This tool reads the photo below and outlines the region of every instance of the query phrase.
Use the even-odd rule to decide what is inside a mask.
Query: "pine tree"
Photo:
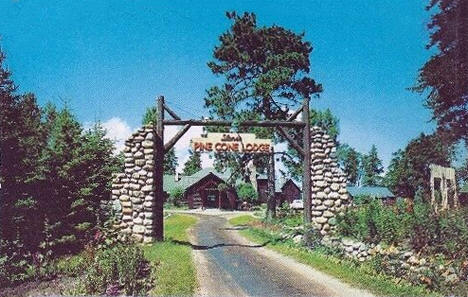
[[[376,145],[372,145],[371,149],[367,155],[363,156],[362,164],[363,176],[362,181],[362,185],[367,186],[377,186],[381,184],[381,178],[380,174],[383,173],[383,168],[382,163],[378,156]]]
[[[19,95],[15,93],[16,89],[13,82],[10,78],[10,74],[3,65],[5,57],[0,50],[0,182],[1,186],[0,201],[0,235],[3,240],[18,240],[22,246],[29,250],[34,250],[40,240],[40,221],[41,213],[38,208],[38,198],[36,193],[39,181],[38,171],[39,163],[39,157],[44,141],[41,124],[41,111],[37,105],[35,97],[31,94]]]
[[[219,37],[220,44],[215,47],[213,52],[214,60],[207,63],[214,75],[224,76],[224,82],[219,86],[214,86],[208,89],[204,104],[209,110],[211,116],[215,118],[237,121],[246,119],[255,120],[271,120],[286,119],[289,111],[287,107],[296,106],[305,98],[309,98],[321,92],[321,85],[316,83],[310,76],[310,63],[309,56],[312,50],[311,44],[304,40],[304,34],[298,34],[279,26],[258,26],[255,14],[251,13],[245,13],[241,16],[234,12],[227,12],[227,16],[232,22],[231,27]],[[263,163],[267,169],[268,177],[268,195],[267,220],[275,216],[274,179],[274,158],[267,156],[271,158],[255,158],[257,162]],[[252,160],[252,156],[243,156],[235,160],[230,159],[230,164],[244,169],[248,161]],[[274,138],[274,132],[269,129],[238,129],[238,132],[265,133],[270,137]],[[225,155],[217,155],[216,158],[225,157]]]
[[[437,122],[439,130],[449,136],[453,142],[462,139],[468,142],[468,24],[468,0],[430,0],[427,9],[430,10],[436,7],[435,12],[428,26],[430,33],[430,41],[426,48],[437,48],[438,50],[425,64],[420,70],[415,90],[426,95],[425,105],[433,111],[433,117]]]
[[[46,213],[45,218],[50,224],[49,228],[53,239],[53,247],[56,252],[60,254],[68,252],[76,247],[77,239],[74,223],[71,215],[74,202],[79,200],[79,191],[83,182],[82,177],[78,175],[76,162],[80,157],[81,146],[83,145],[82,128],[68,109],[66,108],[58,112],[52,126],[48,140],[48,144],[44,154],[44,173],[45,179],[49,185],[43,196],[42,206]]]
[[[201,164],[201,159],[200,152],[194,152],[191,150],[189,150],[190,156],[186,163],[184,165],[183,173],[188,176],[194,174],[202,169]]]
[[[337,154],[338,162],[344,173],[346,174],[349,185],[357,185],[360,179],[360,175],[361,161],[362,157],[359,152],[358,152],[353,148],[346,144],[340,144],[337,149]]]

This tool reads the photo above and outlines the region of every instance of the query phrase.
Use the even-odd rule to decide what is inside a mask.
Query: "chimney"
[[[176,170],[174,177],[174,178],[177,183],[180,179],[179,174]]]

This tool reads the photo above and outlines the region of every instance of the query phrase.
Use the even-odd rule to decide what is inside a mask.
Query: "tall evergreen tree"
[[[362,157],[360,153],[353,148],[346,144],[340,144],[337,149],[337,154],[338,162],[343,171],[346,175],[348,180],[348,185],[358,185],[361,177],[361,163]]]
[[[207,91],[205,103],[212,117],[230,120],[241,120],[248,116],[252,120],[264,120],[287,119],[288,106],[297,106],[303,99],[318,94],[322,87],[310,78],[310,64],[309,55],[312,50],[311,44],[304,40],[304,34],[298,34],[279,26],[259,27],[254,13],[244,13],[241,17],[233,11],[226,16],[233,22],[231,28],[220,36],[220,44],[214,48],[214,61],[210,61],[208,65],[214,74],[224,76],[225,82],[220,86],[214,86]],[[275,215],[274,186],[274,180],[269,178],[268,186],[268,201],[267,219]],[[274,174],[274,163],[271,159],[268,168],[268,174],[271,178]],[[269,129],[265,129],[271,136],[275,135]],[[248,161],[252,158],[244,158],[243,163]],[[240,129],[241,132],[249,129]],[[240,166],[245,167],[246,163]]]
[[[377,149],[374,144],[369,152],[369,153],[363,156],[362,163],[363,174],[362,181],[362,185],[369,186],[377,186],[381,184],[381,178],[380,174],[383,173],[383,168],[382,163],[378,156]]]
[[[449,135],[452,141],[460,139],[468,140],[468,0],[430,0],[427,10],[435,9],[435,13],[428,25],[430,32],[430,41],[426,48],[437,48],[437,53],[432,56],[419,71],[419,76],[415,90],[427,95],[425,102],[427,107],[432,109],[433,117],[437,122],[439,131]]]
[[[172,148],[165,154],[164,163],[164,173],[167,174],[175,174],[177,166],[178,166],[178,160],[175,154],[175,150],[176,149]],[[152,123],[155,124],[157,121],[156,112],[156,108],[154,107],[150,107],[152,108],[147,108],[143,117],[142,124],[145,125]]]
[[[201,159],[200,152],[194,152],[191,150],[189,150],[190,156],[186,163],[185,162],[183,171],[184,175],[192,175],[202,169],[201,164]]]
[[[5,57],[0,50],[0,182],[1,186],[0,195],[0,235],[3,240],[18,240],[27,250],[34,250],[40,239],[40,224],[36,191],[38,187],[38,179],[39,155],[44,142],[41,126],[41,111],[37,105],[35,97],[31,94],[19,95],[15,93],[16,87],[10,78],[10,74],[3,65]]]
[[[76,232],[72,217],[72,211],[73,203],[79,200],[79,191],[83,181],[76,176],[77,159],[80,158],[79,154],[83,141],[81,127],[69,110],[66,108],[58,112],[49,135],[48,144],[44,154],[44,162],[45,166],[44,171],[45,180],[51,185],[47,188],[43,197],[42,206],[46,213],[45,218],[49,225],[50,232],[53,239],[53,249],[60,254],[68,252],[75,247],[77,240]]]
[[[83,241],[88,231],[92,229],[97,223],[101,223],[106,219],[104,216],[105,212],[101,208],[101,202],[109,199],[111,194],[111,179],[112,173],[121,171],[118,157],[113,155],[114,146],[111,140],[105,137],[106,133],[100,124],[98,123],[82,135],[82,145],[78,147],[75,159],[70,163],[70,170],[74,178],[79,181],[75,199],[71,205],[70,213],[68,217],[73,225],[78,240]]]

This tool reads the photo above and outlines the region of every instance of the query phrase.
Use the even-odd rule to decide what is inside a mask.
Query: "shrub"
[[[252,185],[247,183],[242,183],[237,186],[237,191],[239,198],[243,201],[245,201],[251,203],[256,202],[258,198],[258,193]]]
[[[415,200],[415,202],[413,206],[412,231],[409,236],[411,240],[412,247],[417,251],[421,251],[426,247],[432,244],[437,236],[437,218],[429,204],[424,202],[420,198]]]
[[[337,217],[337,229],[340,234],[346,237],[353,237],[360,240],[369,240],[371,235],[370,220],[369,211],[368,206],[361,206],[363,207],[350,208],[346,209],[344,215]]]
[[[120,293],[127,295],[141,295],[146,293],[150,288],[152,284],[149,278],[151,269],[148,261],[144,259],[142,249],[135,245],[130,245],[118,244],[111,248],[96,251],[95,255],[84,273],[84,278],[78,284],[78,289],[73,293],[78,294],[99,294],[116,295]]]
[[[429,203],[423,201],[419,198],[414,201],[413,205],[409,205],[405,200],[400,199],[393,205],[385,205],[377,200],[363,197],[355,207],[348,208],[343,215],[337,217],[337,232],[343,236],[352,237],[362,241],[373,242],[382,242],[388,244],[399,244],[403,242],[409,242],[415,251],[427,253],[440,253],[451,259],[462,258],[468,256],[468,248],[465,244],[468,240],[468,212],[463,209],[446,211],[436,214]]]
[[[184,195],[185,192],[183,188],[179,187],[174,187],[170,192],[169,198],[171,203],[175,206],[180,206],[181,202],[183,201]]]

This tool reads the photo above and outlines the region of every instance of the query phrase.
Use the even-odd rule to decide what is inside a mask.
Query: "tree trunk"
[[[274,218],[276,217],[276,210],[275,187],[275,169],[274,152],[273,147],[271,153],[269,156],[269,160],[267,170],[268,179],[267,186],[267,205],[266,220],[269,221]]]

